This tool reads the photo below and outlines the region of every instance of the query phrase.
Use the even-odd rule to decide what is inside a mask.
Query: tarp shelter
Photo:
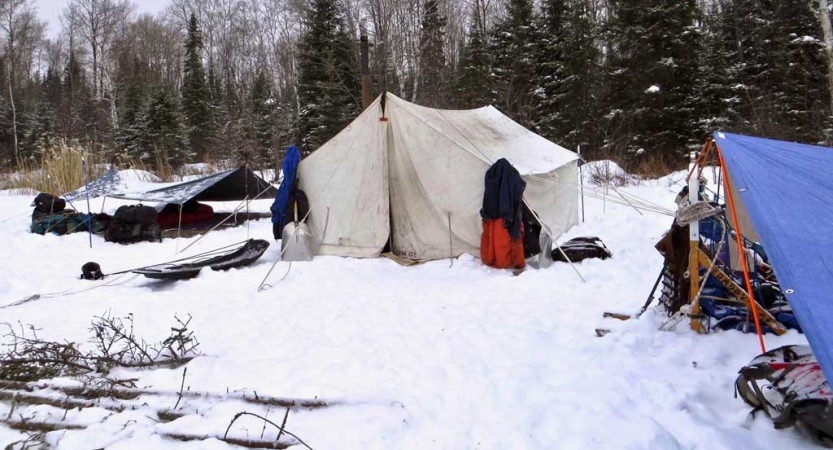
[[[716,131],[713,137],[723,158],[742,233],[747,236],[754,232],[759,237],[781,286],[828,380],[833,380],[833,333],[829,332],[833,319],[833,297],[830,292],[833,282],[833,187],[833,149],[745,136]],[[751,229],[744,227],[744,217],[748,218]]]
[[[310,206],[310,225],[316,240],[320,243],[319,254],[358,257],[378,256],[390,239],[391,251],[397,256],[414,260],[442,259],[466,253],[478,255],[482,225],[479,212],[482,205],[485,171],[498,159],[505,158],[520,172],[527,184],[524,198],[556,237],[577,222],[577,155],[531,132],[490,106],[472,110],[440,110],[415,105],[388,93],[378,98],[349,126],[301,162],[298,169],[300,186],[308,195]]]
[[[88,191],[90,198],[112,196],[122,194],[126,186],[125,182],[121,177],[116,169],[111,165],[105,174],[90,183],[86,186],[83,186],[76,190],[68,193],[63,197],[70,202],[80,199],[86,198]]]
[[[276,194],[276,190],[268,183],[246,167],[240,167],[198,179],[144,192],[137,192],[112,196],[117,198],[151,202],[161,202],[180,205],[190,200],[201,201],[237,201],[247,199],[252,200],[259,196],[259,198],[273,198]]]

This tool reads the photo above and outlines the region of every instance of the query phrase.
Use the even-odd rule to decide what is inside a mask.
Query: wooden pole
[[[689,252],[689,271],[690,293],[691,315],[691,328],[700,334],[705,331],[700,320],[700,311],[699,302],[697,298],[700,283],[699,268],[699,245],[700,241],[699,228],[699,221],[694,221],[689,224],[689,239],[690,243]],[[697,168],[700,155],[696,153],[691,153],[691,169],[688,176],[689,198],[689,204],[693,205],[699,201],[699,177],[695,176],[691,176]],[[701,153],[705,151],[705,146]]]

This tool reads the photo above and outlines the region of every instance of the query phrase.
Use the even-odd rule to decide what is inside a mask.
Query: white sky
[[[48,22],[47,36],[55,38],[59,33],[61,28],[59,17],[66,6],[69,0],[35,0],[34,4],[38,9],[38,17]],[[170,0],[132,0],[137,6],[136,12],[140,13],[145,12],[155,13],[163,10],[168,4]]]

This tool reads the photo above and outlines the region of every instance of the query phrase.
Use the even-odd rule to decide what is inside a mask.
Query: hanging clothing
[[[523,194],[526,184],[517,170],[506,159],[501,158],[488,169],[485,176],[485,187],[481,217],[485,220],[502,219],[502,223],[513,240],[521,237],[521,233]]]
[[[288,149],[282,165],[283,179],[277,192],[275,200],[270,208],[272,215],[272,222],[277,230],[282,230],[287,220],[286,214],[291,212],[291,205],[289,201],[290,192],[296,184],[296,170],[301,158],[300,152],[296,146],[292,146]]]

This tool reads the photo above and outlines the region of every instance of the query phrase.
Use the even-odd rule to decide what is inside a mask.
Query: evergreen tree
[[[301,38],[298,59],[299,76],[298,81],[298,94],[301,107],[299,122],[300,146],[303,152],[308,153],[316,149],[336,134],[354,118],[360,110],[360,79],[353,39],[346,33],[342,14],[335,0],[313,0],[305,19],[306,28]]]
[[[212,134],[210,127],[212,123],[212,112],[210,106],[210,93],[203,64],[201,55],[203,48],[203,41],[196,17],[192,12],[190,17],[185,45],[185,59],[183,71],[183,79],[181,91],[182,99],[182,106],[188,128],[191,151],[197,158],[204,159],[209,151],[209,140]]]
[[[273,129],[273,113],[275,105],[275,101],[265,71],[259,70],[252,89],[251,115],[252,139],[255,145],[254,156],[255,164],[260,167],[268,167],[272,159]]]
[[[494,87],[495,95],[493,103],[504,113],[526,127],[532,126],[535,103],[535,87],[534,76],[538,59],[536,54],[538,37],[535,29],[532,0],[509,0],[506,19],[497,24],[492,34],[491,51],[493,58]]]
[[[441,13],[438,0],[426,0],[422,19],[419,49],[419,77],[416,100],[422,105],[433,107],[445,106],[445,93],[446,63],[444,48],[446,19]]]
[[[601,69],[601,54],[596,44],[597,26],[587,6],[586,0],[547,0],[544,4],[540,27],[541,31],[538,71],[538,104],[536,126],[537,131],[545,137],[573,150],[580,144],[594,148],[599,145],[598,137],[597,108]]]
[[[612,0],[609,36],[610,54],[606,77],[607,94],[605,99],[606,117],[605,133],[606,143],[615,154],[623,154],[629,157],[650,156],[660,157],[673,165],[678,165],[691,145],[697,145],[703,139],[695,134],[693,124],[696,120],[696,112],[692,103],[695,81],[699,32],[694,26],[696,9],[694,0]]]
[[[182,111],[176,93],[164,88],[156,91],[147,107],[146,118],[147,146],[160,156],[162,160],[176,168],[189,161],[194,155],[189,150],[187,143],[187,129]]]
[[[732,44],[724,38],[731,29],[731,21],[725,11],[716,8],[705,11],[705,20],[698,59],[698,67],[692,103],[697,111],[696,134],[704,139],[714,131],[734,129],[738,119],[737,107],[744,93],[733,83],[730,57]]]
[[[472,23],[469,29],[467,39],[461,55],[456,84],[456,96],[457,106],[464,108],[475,108],[489,105],[496,95],[492,90],[490,68],[491,64],[486,33],[480,19],[479,2],[475,2],[475,6],[472,13]]]

